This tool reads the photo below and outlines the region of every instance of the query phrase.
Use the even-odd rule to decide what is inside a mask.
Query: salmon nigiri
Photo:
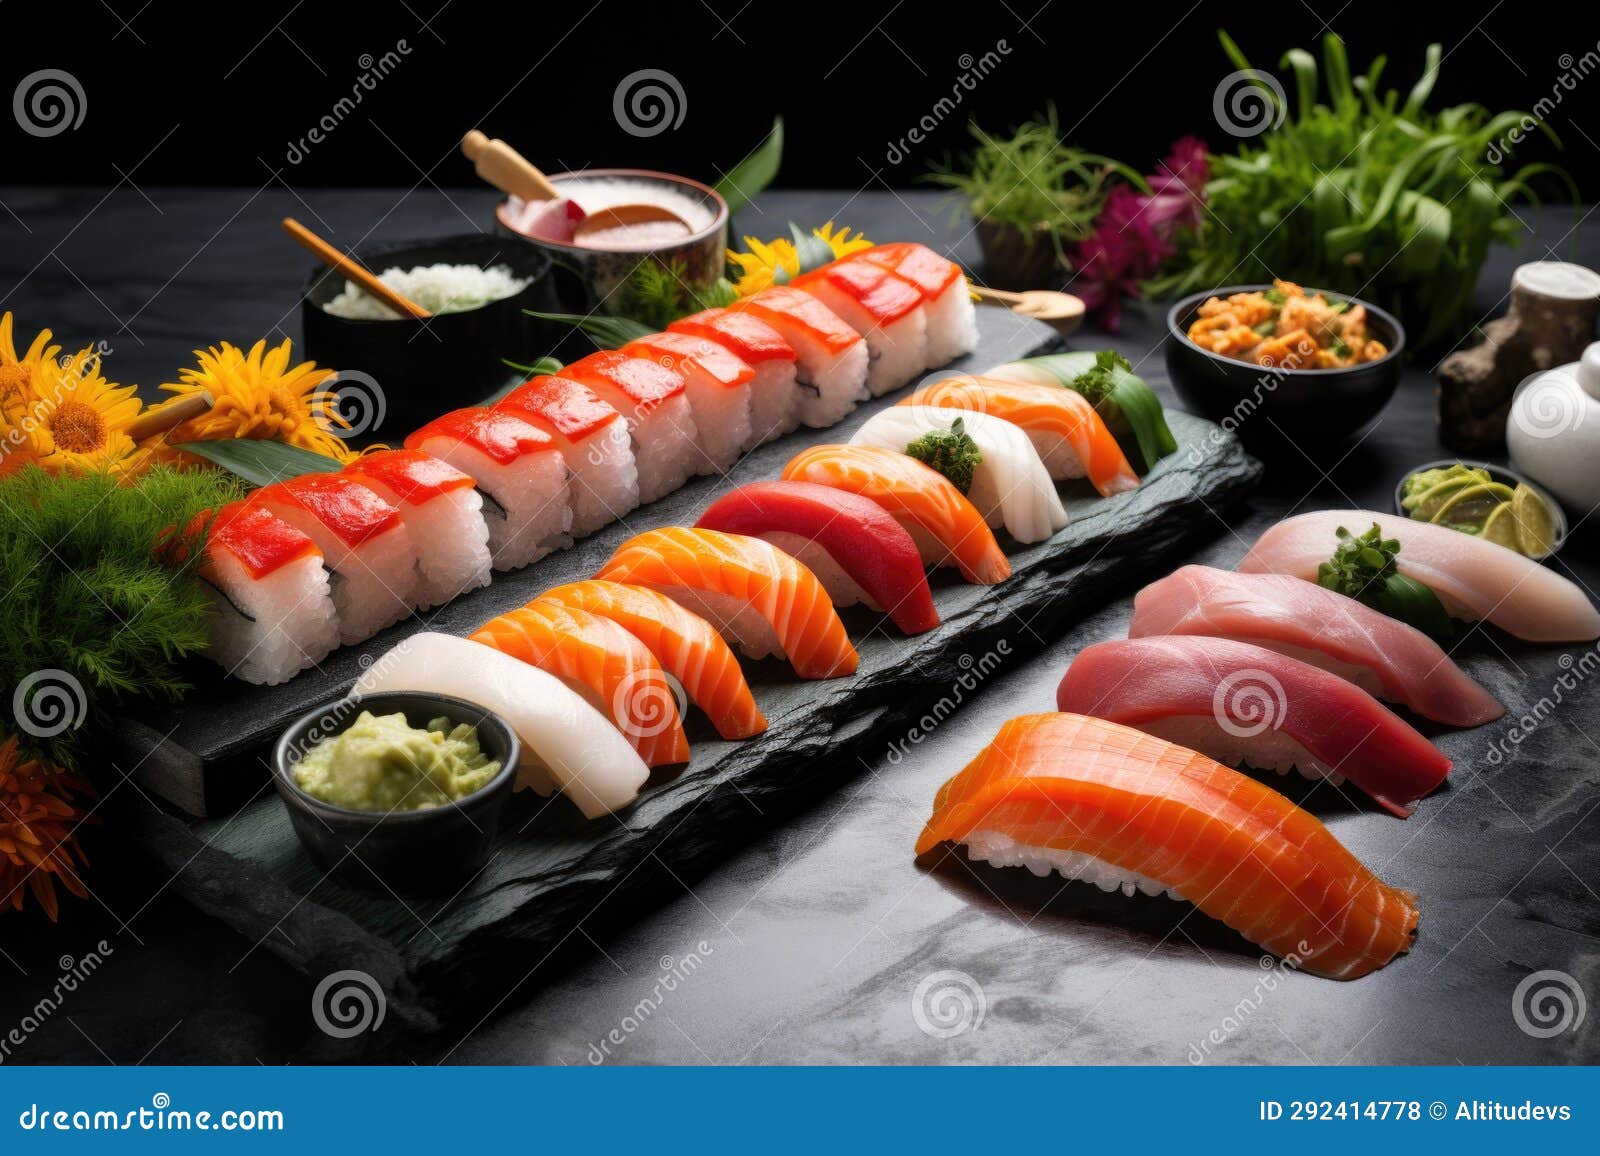
[[[926,565],[955,564],[969,582],[995,585],[1011,573],[1010,564],[978,509],[942,474],[899,452],[864,445],[822,445],[800,452],[784,468],[782,479],[811,482],[867,497],[886,509],[910,534]]]
[[[649,767],[687,762],[690,752],[673,691],[656,659],[642,642],[611,620],[580,610],[535,603],[490,620],[469,638],[562,678],[596,704],[629,740]]]
[[[771,655],[787,659],[802,678],[827,678],[853,673],[859,664],[857,655],[824,587],[810,571],[789,555],[758,538],[701,529],[668,527],[642,533],[623,543],[596,576],[601,579],[645,585],[661,591],[713,623],[728,640],[753,659]]]
[[[987,414],[1019,426],[1030,439],[1053,480],[1087,477],[1103,497],[1137,488],[1140,480],[1104,421],[1087,400],[1075,391],[964,374],[923,386],[898,404],[939,407]]]
[[[1383,884],[1316,819],[1277,792],[1204,756],[1116,723],[1074,714],[1043,714],[1012,719],[968,766],[939,789],[932,814],[915,847],[920,857],[944,842],[965,844],[969,857],[1001,866],[1023,865],[1041,876],[1054,869],[1073,880],[1186,900],[1251,941],[1313,974],[1340,979],[1355,979],[1384,966],[1409,949],[1419,916],[1415,895]]]
[[[766,730],[768,723],[758,708],[735,655],[710,623],[652,588],[607,581],[595,580],[572,583],[548,590],[534,601],[579,610],[612,620],[640,640],[706,715],[724,739],[744,739]]]

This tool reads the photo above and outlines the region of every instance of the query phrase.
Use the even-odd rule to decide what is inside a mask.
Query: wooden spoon
[[[430,312],[395,291],[353,258],[344,253],[292,218],[283,218],[282,226],[286,232],[308,250],[367,293],[401,314],[417,319],[431,318]]]
[[[504,141],[497,138],[491,139],[477,129],[468,132],[461,141],[462,154],[474,162],[476,174],[493,187],[524,201],[568,200],[540,170]],[[617,205],[585,215],[577,221],[573,239],[581,243],[584,238],[594,238],[606,232],[638,225],[655,223],[675,225],[686,235],[693,231],[683,219],[669,209],[655,204],[636,203]]]
[[[1015,292],[995,289],[973,283],[972,288],[982,303],[1008,306],[1016,313],[1047,323],[1063,336],[1070,334],[1080,326],[1084,318],[1086,309],[1084,302],[1074,295],[1052,290],[1030,290]]]

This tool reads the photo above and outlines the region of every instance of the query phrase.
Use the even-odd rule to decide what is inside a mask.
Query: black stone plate
[[[424,1030],[480,1006],[488,993],[502,993],[580,933],[599,908],[612,920],[680,889],[761,829],[883,759],[916,758],[916,747],[1002,668],[1038,650],[1100,604],[1131,589],[1222,528],[1215,516],[1255,484],[1261,469],[1230,434],[1198,417],[1168,414],[1179,446],[1133,493],[1102,500],[1080,483],[1063,492],[1071,524],[1049,541],[1024,548],[1005,541],[1015,573],[996,587],[969,586],[940,572],[933,585],[943,625],[926,635],[906,639],[878,616],[853,608],[845,616],[862,661],[855,676],[822,682],[796,681],[777,662],[747,663],[747,674],[771,729],[744,743],[720,741],[697,711],[688,720],[694,755],[688,767],[659,770],[633,807],[589,823],[566,800],[519,795],[508,808],[496,853],[482,872],[453,897],[414,901],[324,878],[304,855],[268,782],[258,748],[287,718],[344,689],[371,657],[423,624],[396,628],[277,689],[215,683],[171,719],[147,720],[156,737],[175,727],[150,753],[170,770],[187,757],[214,780],[227,774],[246,804],[233,815],[197,820],[163,811],[136,794],[123,793],[121,818],[174,876],[174,889],[311,976],[357,968],[377,978],[389,993],[390,1011]],[[462,634],[549,586],[587,576],[624,537],[650,526],[692,521],[711,495],[743,481],[772,477],[803,443],[843,439],[866,415],[860,412],[831,431],[793,435],[746,458],[727,481],[699,481],[568,551],[448,606],[427,627]],[[985,343],[971,364],[985,367],[1042,347],[1041,326],[985,309]]]

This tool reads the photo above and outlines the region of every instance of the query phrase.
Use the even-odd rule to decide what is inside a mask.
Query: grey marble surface
[[[1347,985],[1278,970],[1225,929],[1173,901],[1123,898],[951,860],[930,871],[912,864],[910,847],[937,790],[1014,713],[1052,708],[1056,681],[1077,649],[1126,630],[1126,597],[1073,629],[1034,660],[1003,668],[923,739],[891,750],[835,795],[763,835],[660,908],[624,927],[580,926],[572,953],[526,960],[527,975],[486,1018],[422,1040],[385,1028],[354,1045],[333,1045],[312,1024],[309,983],[180,902],[107,831],[94,842],[96,900],[72,907],[59,926],[8,916],[0,927],[0,1036],[50,990],[64,955],[80,959],[102,939],[111,950],[102,968],[5,1057],[9,1063],[71,1060],[276,1062],[359,1057],[396,1062],[1113,1062],[1569,1062],[1600,1057],[1600,691],[1582,679],[1506,759],[1491,766],[1487,753],[1514,721],[1439,738],[1458,766],[1449,784],[1405,822],[1356,807],[1331,788],[1284,785],[1387,881],[1419,892],[1423,920],[1414,952],[1373,976]],[[279,192],[148,190],[160,214],[131,192],[116,194],[75,225],[100,194],[0,190],[31,233],[11,225],[0,261],[2,303],[85,341],[126,328],[115,362],[124,380],[157,381],[199,341],[294,326],[293,296],[305,263],[275,235],[279,215],[317,213],[348,244],[395,205],[375,237],[390,239],[469,227],[442,196],[380,192],[310,195],[306,206]],[[1230,566],[1260,530],[1291,510],[1384,503],[1405,465],[1441,455],[1433,430],[1431,382],[1423,365],[1363,439],[1321,459],[1272,461],[1253,507],[1216,532],[1196,559]],[[836,217],[879,237],[954,242],[958,257],[976,260],[975,243],[927,197],[773,194],[741,226],[774,235],[784,220]],[[1457,655],[1517,715],[1535,708],[1584,648],[1532,647],[1474,633]],[[1585,990],[1589,1015],[1579,1029],[1544,1039],[1519,1025],[1512,997],[1526,976],[1552,968]],[[1155,311],[1135,309],[1114,343],[1165,393]],[[1592,265],[1600,264],[1600,235],[1590,226],[1563,242],[1571,214],[1540,214],[1541,241]],[[1478,292],[1485,316],[1494,313],[1512,264],[1546,252],[1540,242],[1493,255]],[[1592,589],[1600,589],[1596,537],[1584,526],[1555,565]],[[486,197],[451,194],[466,216],[483,222]],[[955,1035],[941,1028],[963,1005],[983,1008]]]

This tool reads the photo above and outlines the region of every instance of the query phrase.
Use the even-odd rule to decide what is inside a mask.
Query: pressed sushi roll
[[[400,511],[352,478],[336,474],[307,474],[267,486],[250,495],[249,503],[262,506],[309,537],[321,551],[332,574],[331,591],[338,618],[341,643],[358,643],[409,614],[418,601],[419,579],[416,551]]]
[[[491,573],[488,527],[482,513],[482,496],[476,491],[474,478],[443,460],[421,451],[401,449],[366,454],[344,470],[399,510],[416,548],[420,575],[418,609],[426,609],[446,603],[464,592],[489,584]]]
[[[926,566],[956,565],[970,583],[995,584],[1009,576],[1012,570],[980,511],[940,473],[903,454],[875,447],[854,444],[815,446],[796,455],[784,468],[783,479],[810,482],[866,497],[885,509],[910,534]]]
[[[1314,975],[1351,980],[1379,969],[1410,948],[1419,917],[1415,894],[1386,885],[1354,857],[1318,820],[1272,789],[1203,755],[1128,727],[1096,718],[1064,713],[1025,716],[1009,721],[969,765],[941,787],[915,850],[921,857],[945,842],[966,845],[969,856],[1001,866],[1024,866],[1041,877],[1052,872],[1130,895],[1136,890],[1186,900],[1258,945]]]
[[[415,431],[405,441],[406,448],[426,453],[461,470],[475,480],[494,570],[514,570],[572,544],[570,533],[573,517],[570,502],[567,465],[552,436],[516,415],[479,407],[469,407],[449,412]]]
[[[820,580],[837,607],[860,603],[889,615],[906,634],[924,633],[939,624],[919,552],[909,533],[885,509],[866,497],[803,481],[755,482],[730,492],[713,503],[697,521],[697,527],[759,537],[796,558]]]
[[[560,677],[609,717],[650,767],[688,762],[690,752],[675,695],[659,663],[643,643],[615,622],[589,612],[537,601],[487,622],[469,638]]]
[[[830,678],[855,672],[859,660],[824,588],[812,573],[791,557],[760,539],[699,529],[668,527],[636,535],[620,547],[595,577],[606,580],[643,585],[659,590],[711,622],[727,640],[753,659],[771,656],[787,659],[801,678]]]
[[[339,644],[338,623],[321,551],[310,538],[265,509],[240,502],[224,507],[212,521],[198,575],[215,611],[208,623],[210,641],[205,654],[232,675],[251,683],[274,685],[317,663]]]
[[[716,343],[752,367],[754,375],[750,382],[751,444],[765,443],[794,430],[799,424],[800,391],[796,380],[796,355],[792,346],[770,325],[751,314],[717,308],[703,311],[671,323],[667,332],[682,333]]]
[[[359,677],[351,693],[355,696],[404,690],[450,695],[483,706],[504,718],[516,732],[522,746],[516,787],[547,795],[559,789],[591,820],[615,812],[633,802],[651,772],[611,720],[554,675],[478,642],[432,632],[423,632],[407,638],[377,660]]]
[[[976,312],[965,276],[957,265],[922,244],[901,242],[880,245],[853,255],[851,259],[880,265],[916,285],[923,294],[928,336],[926,369],[936,368],[974,350],[978,340]]]
[[[793,287],[812,294],[860,334],[867,344],[869,361],[867,387],[874,397],[896,390],[916,377],[927,364],[927,321],[919,289],[880,266],[846,259],[833,262],[792,280]]]
[[[1504,547],[1446,526],[1363,510],[1317,511],[1290,517],[1265,531],[1237,567],[1244,573],[1282,573],[1316,582],[1319,564],[1328,561],[1339,543],[1337,531],[1341,526],[1358,535],[1377,524],[1384,538],[1397,540],[1401,546],[1395,560],[1399,572],[1432,589],[1451,616],[1469,621],[1486,621],[1519,638],[1537,642],[1591,641],[1600,637],[1600,615],[1583,589],[1546,566]]]
[[[829,428],[871,396],[867,389],[868,348],[861,336],[815,297],[791,286],[774,286],[732,304],[729,310],[747,313],[771,326],[797,353],[798,416],[801,423],[813,428]]]
[[[611,620],[640,640],[654,655],[668,675],[677,680],[689,698],[703,710],[723,739],[745,739],[767,729],[767,721],[759,710],[735,655],[710,623],[653,588],[592,579],[569,584],[547,591],[529,604],[542,603],[588,612]]]
[[[1081,650],[1057,688],[1058,709],[1130,725],[1232,765],[1244,763],[1263,769],[1350,784],[1402,819],[1445,780],[1452,763],[1418,732],[1361,689],[1327,671],[1267,649],[1227,639],[1182,635],[1108,641]]]
[[[624,416],[629,428],[638,475],[639,503],[650,503],[681,487],[692,475],[710,470],[684,376],[663,366],[617,351],[606,350],[592,354],[561,369],[559,376],[582,383]]]
[[[1141,481],[1100,415],[1082,395],[1070,390],[983,377],[954,376],[923,385],[899,404],[931,406],[986,414],[1014,424],[1026,434],[1053,480],[1066,480],[1087,477],[1103,497],[1137,488]]]
[[[924,436],[940,437],[962,433],[975,445],[981,456],[970,471],[969,501],[984,513],[990,526],[1002,526],[1020,543],[1042,542],[1067,525],[1067,515],[1048,472],[1033,445],[1018,426],[980,412],[959,412],[928,406],[897,406],[879,411],[855,432],[850,443],[906,452]]]
[[[636,508],[639,503],[638,470],[627,423],[621,414],[581,383],[557,376],[540,376],[520,386],[495,405],[495,409],[522,417],[551,435],[567,463],[572,514],[571,535],[582,538]]]
[[[687,385],[687,391],[706,462],[701,473],[726,473],[737,461],[742,451],[755,444],[752,435],[751,384],[756,373],[749,365],[715,342],[681,333],[663,332],[628,343],[621,352],[682,376]]]
[[[1264,647],[1330,671],[1373,695],[1402,704],[1424,717],[1452,726],[1471,727],[1500,718],[1505,712],[1499,702],[1452,661],[1439,645],[1422,632],[1342,594],[1292,576],[1261,573],[1245,574],[1190,564],[1136,594],[1128,636],[1191,635],[1232,638]]]

